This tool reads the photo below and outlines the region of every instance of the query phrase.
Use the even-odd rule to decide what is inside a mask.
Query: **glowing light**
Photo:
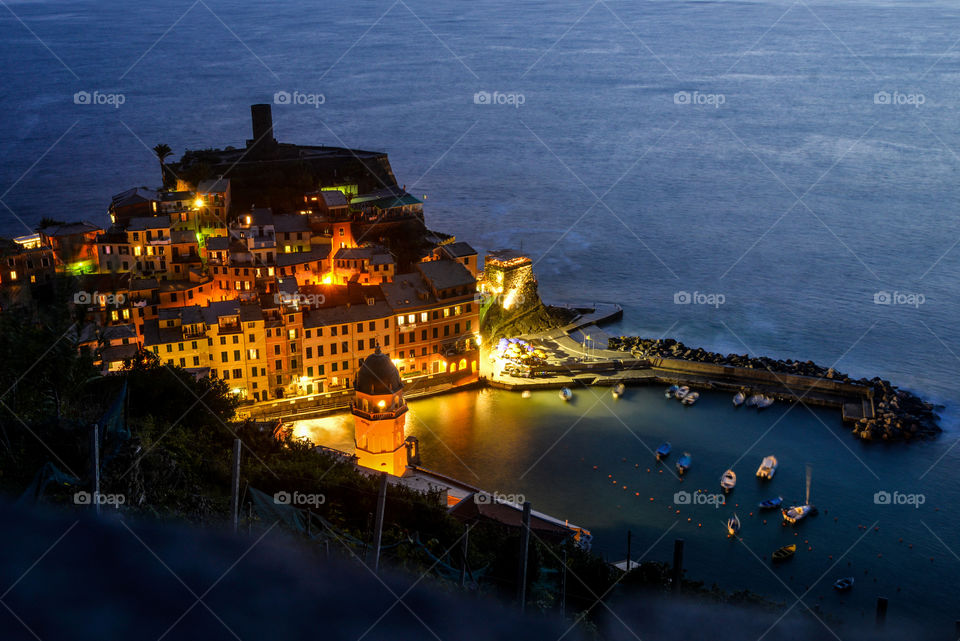
[[[385,408],[386,404],[384,400],[380,400],[377,404],[378,408],[382,409],[381,410]]]
[[[194,203],[195,207],[199,209],[200,208],[204,206],[204,202],[202,198],[198,197],[197,197]]]
[[[323,284],[331,284],[333,281],[333,274],[327,274],[323,276],[322,281]]]
[[[514,289],[507,293],[504,299],[503,306],[505,310],[509,310],[513,305],[515,300],[518,293],[518,289]]]

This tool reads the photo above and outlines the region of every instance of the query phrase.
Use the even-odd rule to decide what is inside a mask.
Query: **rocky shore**
[[[878,377],[854,379],[831,368],[825,368],[810,361],[780,360],[764,357],[751,358],[747,355],[729,354],[725,355],[698,348],[691,348],[673,339],[650,339],[620,336],[609,339],[608,349],[629,352],[640,358],[655,357],[670,358],[735,367],[767,370],[771,372],[829,379],[873,388],[875,417],[860,419],[853,428],[853,435],[865,440],[906,440],[919,437],[931,437],[941,432],[936,406],[925,401],[908,391],[898,389],[888,381]]]

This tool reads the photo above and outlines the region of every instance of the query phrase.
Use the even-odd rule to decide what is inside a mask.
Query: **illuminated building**
[[[389,357],[376,348],[374,353],[367,357],[357,373],[355,384],[355,396],[351,409],[354,420],[357,463],[361,466],[400,477],[406,471],[407,455],[405,444],[405,423],[407,408],[403,395],[403,383],[398,371]]]

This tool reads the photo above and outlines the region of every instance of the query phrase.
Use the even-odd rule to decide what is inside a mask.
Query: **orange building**
[[[407,407],[402,393],[403,384],[398,371],[389,358],[378,349],[364,360],[355,378],[355,398],[352,404],[352,413],[355,424],[355,440],[358,465],[397,476],[403,475],[407,465],[407,454],[405,444],[405,422]]]

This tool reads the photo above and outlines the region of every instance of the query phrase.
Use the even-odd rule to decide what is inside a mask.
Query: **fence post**
[[[525,612],[526,586],[530,529],[531,505],[530,501],[524,501],[523,508],[520,551],[521,556],[518,571],[519,579],[518,592],[518,596],[521,612]]]

